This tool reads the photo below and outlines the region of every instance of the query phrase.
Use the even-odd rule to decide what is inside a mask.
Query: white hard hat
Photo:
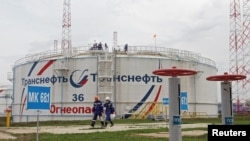
[[[110,100],[110,98],[108,97],[106,97],[105,100]]]

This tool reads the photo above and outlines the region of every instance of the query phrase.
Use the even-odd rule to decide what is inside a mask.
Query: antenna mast
[[[230,27],[229,46],[230,55],[229,58],[229,72],[232,74],[240,74],[242,71],[243,64],[242,57],[243,56],[242,54],[244,51],[242,45],[242,25],[241,5],[240,0],[231,0],[230,3]],[[241,86],[241,82],[239,81],[235,82],[237,83],[233,83],[232,87],[233,93],[232,91],[233,97],[232,101],[233,100],[236,100],[237,102],[237,106],[239,103],[239,96],[242,91]]]
[[[117,50],[117,32],[115,30],[113,33],[113,50]]]
[[[62,29],[62,39],[61,48],[64,52],[67,49],[71,48],[71,15],[70,0],[64,0],[63,7],[63,14]]]
[[[249,80],[250,72],[250,57],[249,55],[250,51],[249,46],[250,48],[250,1],[248,0],[230,0],[230,33],[229,44],[230,58],[229,65],[230,65],[229,72],[232,74],[242,74],[247,76],[247,78],[245,79],[236,81],[232,86],[233,88],[232,94],[234,94],[232,100],[237,103],[237,107],[236,111],[239,112],[241,111],[240,106],[240,104],[245,102],[248,97],[249,99],[250,85],[250,78]]]

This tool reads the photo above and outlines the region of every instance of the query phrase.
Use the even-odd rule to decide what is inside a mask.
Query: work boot
[[[110,121],[111,125],[109,126],[112,127],[114,125],[112,121]]]
[[[95,123],[95,121],[92,121],[91,123],[91,127],[94,127]]]
[[[104,122],[102,120],[101,123],[102,127],[105,127]]]
[[[109,122],[105,122],[105,127],[107,127],[108,123]]]

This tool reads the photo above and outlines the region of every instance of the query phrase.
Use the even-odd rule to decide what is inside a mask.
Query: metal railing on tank
[[[77,56],[83,54],[90,53],[95,54],[109,52],[107,53],[126,54],[133,54],[144,55],[142,54],[151,55],[160,55],[165,56],[172,59],[179,60],[185,60],[197,62],[213,66],[215,67],[216,65],[214,61],[208,58],[204,57],[203,57],[198,53],[190,52],[192,51],[181,50],[170,48],[163,47],[145,46],[141,45],[135,46],[128,46],[128,49],[125,51],[121,45],[118,45],[116,49],[109,50],[105,50],[105,49],[101,50],[95,49],[96,50],[91,49],[91,46],[87,46],[73,47],[69,49],[63,49],[51,50],[33,54],[29,54],[22,58],[16,61],[15,65],[25,64],[23,63],[38,61],[43,59],[47,59],[63,57],[72,57]]]

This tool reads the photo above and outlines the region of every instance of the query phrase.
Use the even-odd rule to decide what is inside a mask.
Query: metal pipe
[[[232,125],[233,123],[232,104],[232,100],[231,95],[232,95],[231,86],[232,85],[231,82],[221,82],[221,95],[222,111],[222,124],[228,125]]]
[[[169,140],[172,141],[182,141],[181,129],[181,125],[180,108],[180,78],[174,77],[170,78],[169,79],[169,114]]]

